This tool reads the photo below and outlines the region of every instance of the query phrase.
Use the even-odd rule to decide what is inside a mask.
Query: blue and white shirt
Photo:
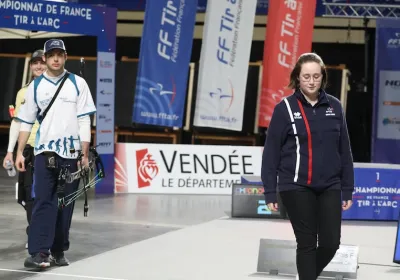
[[[52,106],[43,120],[40,125],[36,135],[36,141],[34,149],[35,156],[45,151],[55,152],[60,156],[64,158],[77,158],[78,152],[81,148],[79,133],[79,129],[78,118],[96,113],[96,108],[89,88],[85,80],[77,75],[70,73]],[[46,72],[36,79],[29,85],[25,98],[25,103],[21,105],[17,119],[24,123],[33,124],[40,114],[41,116],[51,101],[66,72],[66,70],[59,77],[49,77]]]

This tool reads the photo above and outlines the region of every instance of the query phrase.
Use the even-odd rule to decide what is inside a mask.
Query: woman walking
[[[279,206],[277,202],[277,187],[290,221],[297,241],[296,263],[298,272],[297,279],[302,280],[316,280],[323,270],[331,261],[340,245],[342,211],[350,208],[352,204],[352,193],[354,189],[354,175],[352,154],[344,112],[339,100],[324,91],[327,84],[327,72],[324,63],[320,57],[314,53],[307,53],[300,56],[291,74],[289,87],[293,89],[294,93],[281,101],[275,108],[268,130],[264,148],[261,174],[265,192],[266,203],[271,211],[277,211]]]

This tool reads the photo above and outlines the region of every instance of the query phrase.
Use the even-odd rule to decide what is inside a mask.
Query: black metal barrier
[[[232,184],[231,218],[250,218],[273,219],[287,219],[287,214],[285,209],[282,203],[278,191],[278,202],[279,210],[276,212],[271,211],[265,203],[264,190],[263,185],[251,184]]]

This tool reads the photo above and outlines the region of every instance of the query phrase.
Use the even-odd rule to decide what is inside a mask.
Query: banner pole
[[[364,92],[367,93],[368,91],[368,83],[369,63],[369,47],[370,37],[368,33],[368,26],[369,20],[366,16],[364,19],[364,42],[364,61],[365,65],[364,70]]]
[[[263,68],[263,67],[262,63],[259,67],[258,87],[257,96],[256,110],[255,115],[254,130],[254,134],[258,134],[259,132],[259,127],[258,125],[259,121],[260,103],[261,94],[262,88]]]
[[[190,63],[189,66],[189,74],[188,93],[187,97],[186,114],[184,130],[186,131],[190,131],[191,112],[193,95],[194,81],[194,71],[195,73],[194,63]]]

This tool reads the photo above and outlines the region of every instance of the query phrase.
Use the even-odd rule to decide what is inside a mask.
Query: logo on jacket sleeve
[[[302,119],[301,113],[299,112],[295,112],[293,113],[294,119]]]
[[[332,107],[328,107],[325,114],[327,115],[325,116],[335,116],[335,113],[333,108]]]

